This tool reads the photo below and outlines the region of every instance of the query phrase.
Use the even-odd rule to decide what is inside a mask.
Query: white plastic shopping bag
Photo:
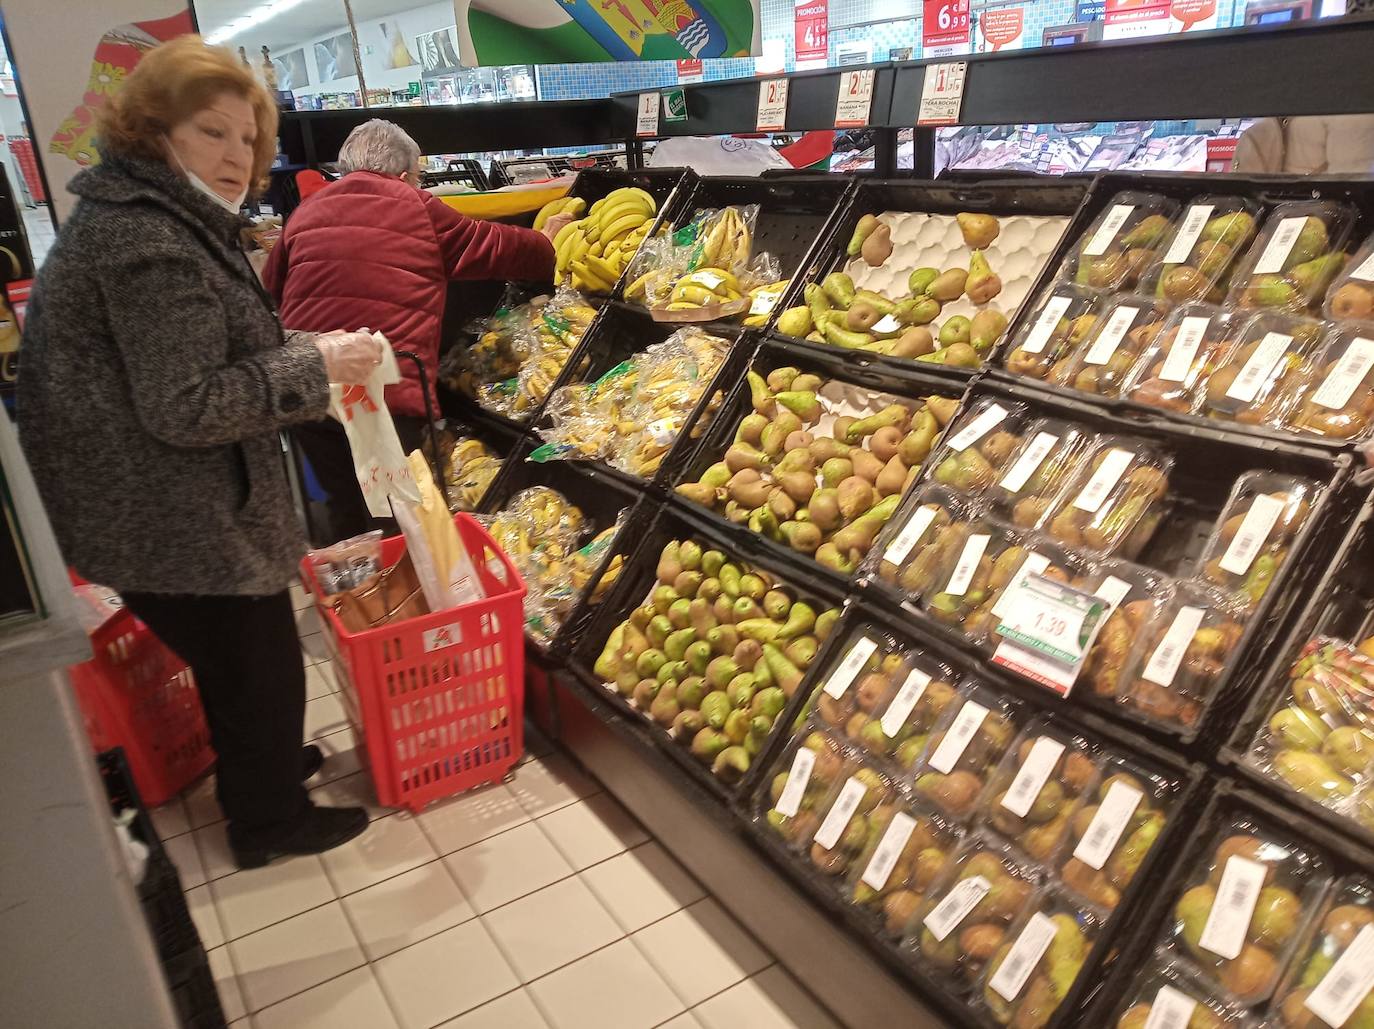
[[[418,503],[421,499],[384,398],[384,387],[400,381],[401,377],[395,356],[388,340],[380,332],[372,334],[381,346],[383,360],[365,384],[344,386],[331,383],[331,413],[343,425],[353,457],[356,475],[370,514],[380,518],[392,517],[390,498]]]

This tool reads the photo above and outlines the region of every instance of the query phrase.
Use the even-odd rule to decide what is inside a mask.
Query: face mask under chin
[[[184,165],[171,143],[170,139],[164,136],[168,151],[191,186],[204,194],[225,210],[232,214],[239,214],[248,193],[247,189],[242,190],[233,201],[226,199],[219,194],[208,184]]]

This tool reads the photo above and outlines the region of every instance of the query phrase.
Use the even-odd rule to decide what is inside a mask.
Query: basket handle
[[[435,479],[447,509],[452,510],[443,463],[440,453],[438,435],[435,426],[436,418],[426,369],[420,358],[412,352],[403,350],[394,350],[394,356],[406,359],[413,363],[417,371],[425,406],[427,430],[431,448],[431,462]]]

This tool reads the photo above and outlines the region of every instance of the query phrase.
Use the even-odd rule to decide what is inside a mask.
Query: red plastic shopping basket
[[[347,632],[338,616],[319,600],[320,592],[308,561],[302,563],[302,580],[315,598],[346,710],[369,767],[380,804],[417,810],[434,801],[504,777],[523,753],[524,664],[523,605],[526,587],[510,560],[475,518],[459,513],[454,522],[475,566],[486,599],[356,633]],[[405,537],[399,536],[382,541],[382,564],[392,566],[405,554]]]
[[[121,607],[91,634],[94,659],[68,669],[90,742],[97,753],[121,746],[142,799],[150,808],[171,799],[208,769],[215,759],[200,699],[190,669],[126,608]]]

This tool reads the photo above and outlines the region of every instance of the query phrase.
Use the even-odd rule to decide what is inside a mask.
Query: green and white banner
[[[704,59],[752,56],[761,52],[759,0],[454,0],[460,39],[460,51],[463,65],[555,64],[618,61]]]

